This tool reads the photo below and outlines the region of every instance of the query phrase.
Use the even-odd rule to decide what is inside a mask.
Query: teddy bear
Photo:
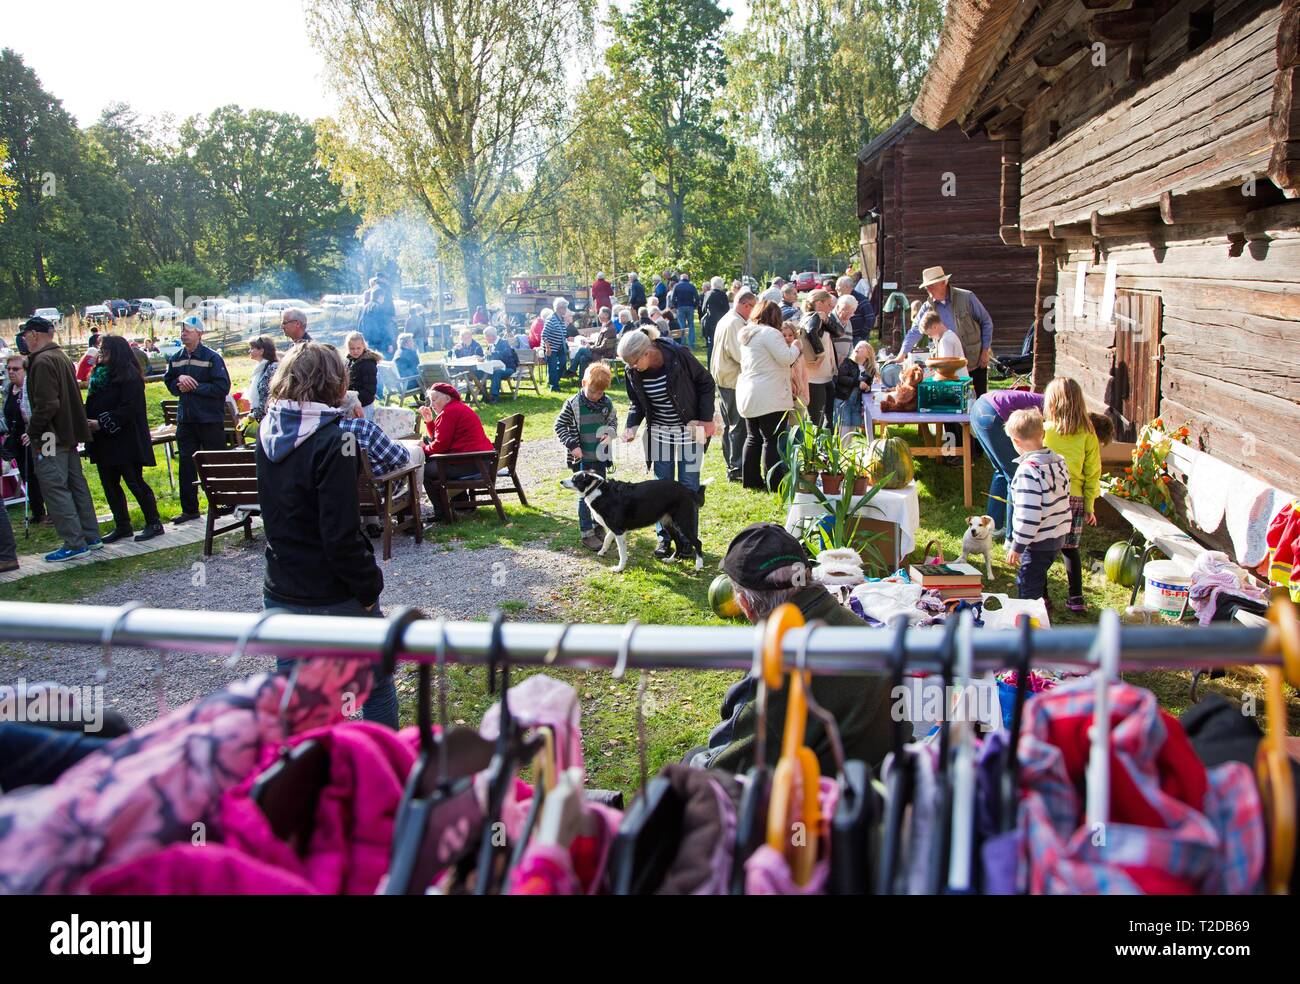
[[[918,388],[924,377],[924,367],[912,365],[903,369],[900,375],[898,385],[882,399],[881,408],[883,412],[911,412],[917,409]]]

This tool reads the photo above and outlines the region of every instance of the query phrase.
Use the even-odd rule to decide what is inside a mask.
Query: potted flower
[[[791,505],[800,493],[816,492],[817,486],[817,473],[824,458],[824,432],[804,416],[782,437],[780,461],[768,475],[769,487],[772,477],[779,472],[784,473],[776,489],[783,505]]]

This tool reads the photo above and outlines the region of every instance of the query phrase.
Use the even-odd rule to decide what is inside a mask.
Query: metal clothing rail
[[[242,653],[297,658],[376,658],[391,620],[360,617],[337,617],[0,602],[0,641],[100,645],[110,640],[113,647],[224,654],[239,648]],[[759,629],[748,627],[506,623],[502,635],[505,654],[514,665],[554,665],[581,669],[663,669],[752,670]],[[1121,630],[1121,669],[1197,669],[1234,664],[1281,665],[1281,655],[1261,653],[1267,632],[1264,628],[1216,624],[1208,627],[1124,626]],[[820,675],[850,675],[884,671],[895,636],[893,629],[864,627],[795,628],[784,636],[785,668],[794,670],[806,634],[814,632],[807,646],[806,669]],[[489,623],[429,620],[412,623],[403,635],[398,660],[434,663],[444,625],[447,663],[484,664],[489,648]],[[1072,626],[1033,631],[1033,666],[1090,666],[1088,653],[1096,638],[1096,626]],[[975,632],[973,668],[980,672],[1013,666],[1021,643],[1019,632],[992,630]],[[906,637],[908,671],[939,671],[943,628],[909,628]]]

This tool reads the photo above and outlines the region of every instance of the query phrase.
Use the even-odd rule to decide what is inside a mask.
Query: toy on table
[[[898,385],[882,398],[881,407],[882,412],[908,412],[915,411],[917,407],[918,389],[924,379],[924,369],[919,366],[906,366],[900,374]]]

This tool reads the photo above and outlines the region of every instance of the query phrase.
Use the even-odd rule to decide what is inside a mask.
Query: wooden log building
[[[1300,0],[951,0],[940,45],[911,113],[939,133],[952,125],[1002,144],[1000,235],[1004,242],[1039,247],[1035,382],[1039,389],[1056,373],[1077,378],[1094,408],[1111,412],[1124,438],[1158,414],[1175,424],[1189,422],[1195,446],[1280,488],[1300,488],[1300,200]]]
[[[1034,249],[1005,244],[999,237],[1001,145],[982,134],[968,136],[954,123],[933,132],[919,125],[909,112],[860,151],[857,164],[857,197],[864,266],[876,284],[894,284],[912,300],[927,297],[919,286],[924,268],[941,264],[953,277],[953,285],[973,290],[988,309],[994,325],[994,350],[1001,354],[1019,351],[1033,318],[1038,260]],[[895,344],[886,330],[885,343]]]

